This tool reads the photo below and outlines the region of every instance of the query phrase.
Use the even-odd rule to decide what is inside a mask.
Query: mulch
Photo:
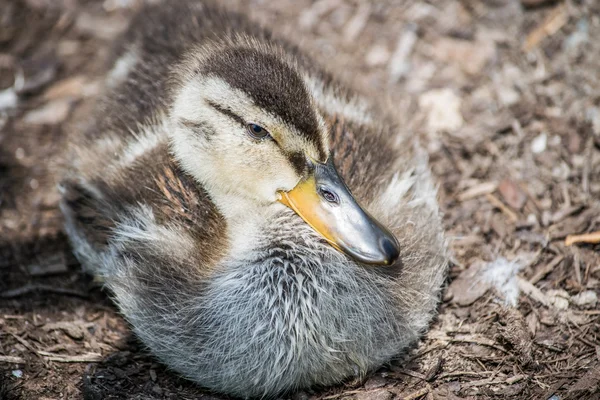
[[[357,0],[231,0],[227,2],[295,40],[344,79],[353,82],[368,94],[386,97],[397,110],[406,134],[416,135],[429,154],[432,171],[439,186],[439,200],[452,253],[452,263],[440,313],[428,334],[405,358],[388,364],[363,381],[293,394],[294,399],[345,399],[379,400],[400,399],[600,399],[600,247],[598,234],[580,238],[572,235],[600,232],[600,3],[594,0],[361,1]],[[182,399],[223,397],[202,390],[165,369],[141,346],[98,283],[82,273],[62,232],[55,171],[68,132],[89,111],[86,100],[98,92],[102,63],[112,42],[124,29],[142,0],[5,0],[0,3],[0,399]]]

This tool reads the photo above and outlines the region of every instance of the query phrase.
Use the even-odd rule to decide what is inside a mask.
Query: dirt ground
[[[453,257],[448,283],[439,316],[431,330],[406,359],[386,365],[366,380],[293,395],[293,399],[354,398],[364,400],[414,399],[600,399],[600,245],[587,243],[564,244],[568,235],[600,231],[600,4],[597,0],[426,0],[362,0],[240,0],[227,2],[297,41],[319,60],[370,95],[387,97],[397,109],[407,133],[417,135],[430,155]],[[86,100],[98,92],[102,61],[110,45],[125,27],[142,0],[0,0],[0,399],[174,399],[217,398],[163,368],[135,339],[107,296],[93,280],[81,273],[62,232],[53,166],[64,147],[65,127],[86,114]]]

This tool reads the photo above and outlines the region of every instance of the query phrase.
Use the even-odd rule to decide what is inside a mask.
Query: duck
[[[181,0],[144,6],[111,51],[101,94],[94,99],[92,109],[70,133],[63,162],[60,189],[66,234],[83,269],[100,280],[137,337],[157,359],[173,371],[212,391],[245,398],[271,398],[303,389],[326,387],[351,379],[363,379],[384,364],[402,357],[422,336],[436,314],[449,260],[436,191],[426,154],[399,122],[396,108],[341,81],[290,40],[238,12],[204,1]]]

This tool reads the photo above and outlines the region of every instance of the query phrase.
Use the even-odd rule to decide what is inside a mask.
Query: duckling
[[[447,268],[447,250],[427,158],[386,108],[341,84],[295,46],[242,15],[198,1],[185,0],[148,6],[136,17],[114,51],[104,91],[92,115],[81,130],[72,134],[61,187],[61,207],[74,252],[86,271],[100,278],[138,337],[167,367],[211,390],[242,397],[272,397],[303,388],[332,385],[351,377],[362,377],[405,351],[423,334],[434,315]]]

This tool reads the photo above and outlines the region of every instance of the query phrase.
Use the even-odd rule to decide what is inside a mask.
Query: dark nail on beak
[[[393,241],[388,237],[382,237],[379,242],[381,253],[384,254],[384,262],[386,265],[390,265],[394,263],[398,259],[400,254],[398,244]]]

